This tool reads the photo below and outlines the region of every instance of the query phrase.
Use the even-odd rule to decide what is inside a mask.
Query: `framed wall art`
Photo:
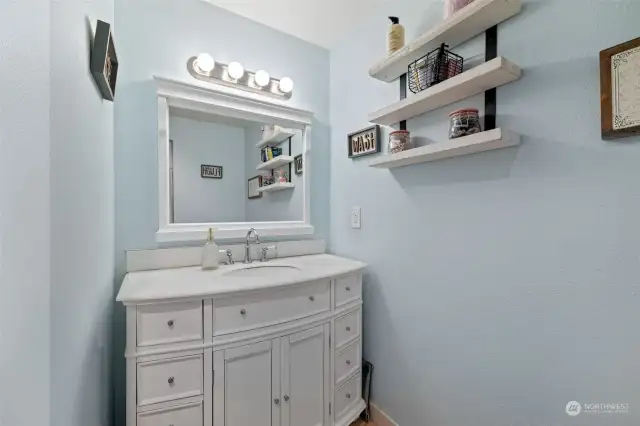
[[[201,165],[201,177],[203,178],[222,179],[223,177],[223,168],[222,166],[212,165]]]
[[[296,175],[301,175],[303,172],[303,158],[302,154],[300,154],[294,157],[294,170]]]
[[[98,19],[91,54],[90,69],[94,79],[99,88],[104,99],[113,101],[115,95],[118,69],[119,64],[114,41],[111,29],[111,25]]]
[[[601,123],[602,139],[607,140],[640,135],[640,37],[628,42],[618,45],[600,52]]]
[[[348,154],[349,158],[355,158],[367,155],[378,153],[381,151],[380,133],[380,126],[375,125],[350,134],[347,136],[348,142]]]
[[[259,190],[262,185],[262,176],[256,176],[249,179],[248,180],[248,199],[254,199],[261,198],[262,194]]]

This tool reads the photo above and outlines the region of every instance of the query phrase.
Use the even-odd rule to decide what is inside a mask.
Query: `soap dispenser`
[[[202,269],[207,270],[217,269],[219,265],[219,248],[215,242],[213,236],[213,228],[209,228],[209,233],[207,241],[203,248],[202,257]]]
[[[388,54],[391,55],[397,51],[404,47],[405,41],[405,31],[404,27],[400,23],[399,17],[391,16],[388,18],[391,22],[389,26],[388,33]]]

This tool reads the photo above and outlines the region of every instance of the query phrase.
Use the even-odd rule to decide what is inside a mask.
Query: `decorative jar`
[[[389,144],[388,149],[389,153],[397,153],[411,148],[410,132],[405,130],[399,130],[390,133],[389,138]]]
[[[465,7],[475,0],[445,0],[445,5],[444,18],[447,19],[451,17],[455,13],[461,9]]]
[[[450,126],[449,135],[449,139],[453,139],[481,132],[482,131],[479,116],[479,109],[469,108],[467,109],[462,109],[454,111],[449,115]]]

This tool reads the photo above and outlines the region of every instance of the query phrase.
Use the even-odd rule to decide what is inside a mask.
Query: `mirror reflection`
[[[299,129],[290,129],[263,123],[172,108],[169,123],[170,154],[169,166],[171,223],[267,222],[276,221],[303,221],[303,132]]]

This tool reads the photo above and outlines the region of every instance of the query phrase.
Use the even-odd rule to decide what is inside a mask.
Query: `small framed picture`
[[[210,165],[201,165],[201,177],[203,178],[222,179],[223,177],[223,168],[222,166]]]
[[[301,175],[303,172],[303,158],[302,154],[300,154],[294,157],[294,170],[296,175]]]
[[[261,198],[262,194],[259,190],[262,185],[262,176],[256,176],[248,179],[248,199],[254,199]]]
[[[608,140],[640,135],[640,37],[600,52],[600,79],[601,101],[601,127],[602,139]]]
[[[110,101],[114,100],[116,88],[118,70],[119,64],[114,41],[111,29],[111,25],[98,19],[91,54],[90,69],[94,79],[99,88],[103,98]]]

